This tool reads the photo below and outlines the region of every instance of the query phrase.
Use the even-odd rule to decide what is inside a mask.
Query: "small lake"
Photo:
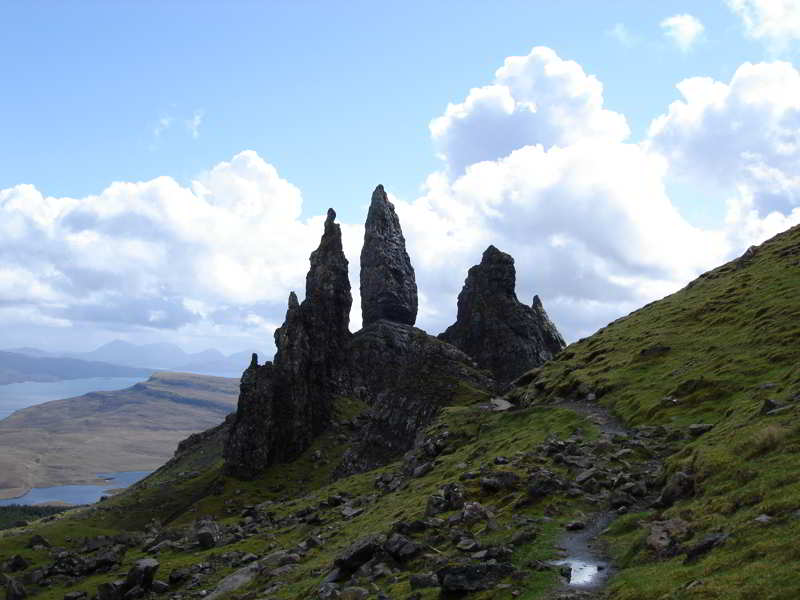
[[[115,377],[75,379],[52,382],[28,382],[0,385],[0,419],[4,419],[17,410],[50,401],[78,396],[95,391],[107,391],[128,388],[145,379],[141,377],[131,378]]]
[[[0,506],[6,506],[14,504],[32,505],[47,502],[63,502],[71,504],[90,504],[98,501],[101,496],[109,495],[109,490],[127,487],[149,475],[152,471],[131,471],[114,473],[98,474],[99,478],[107,479],[108,481],[100,485],[70,485],[41,488],[35,488],[23,496],[15,498],[0,500]]]

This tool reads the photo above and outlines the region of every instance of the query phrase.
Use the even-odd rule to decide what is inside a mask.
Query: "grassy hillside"
[[[349,398],[339,399],[336,425],[297,461],[273,467],[256,481],[241,482],[222,475],[219,431],[198,438],[155,474],[113,499],[45,523],[5,532],[0,539],[0,558],[19,553],[34,566],[49,566],[55,559],[44,549],[25,548],[34,531],[74,553],[81,553],[82,537],[144,529],[113,571],[75,578],[53,575],[46,585],[28,585],[35,597],[58,599],[71,590],[94,593],[99,584],[117,579],[138,559],[150,555],[161,563],[156,577],[169,583],[169,592],[189,597],[217,588],[228,575],[256,566],[240,586],[218,596],[229,598],[318,598],[347,562],[351,545],[365,536],[403,534],[409,556],[398,557],[383,546],[336,584],[342,597],[430,600],[449,596],[436,587],[419,587],[432,576],[482,569],[479,589],[468,594],[469,599],[510,598],[608,597],[621,600],[736,599],[794,600],[800,596],[798,579],[800,516],[800,232],[798,227],[769,241],[745,257],[706,274],[676,294],[641,309],[566,349],[556,360],[521,377],[506,397],[519,408],[495,413],[487,396],[469,389],[426,432],[416,450],[402,460],[368,473],[334,481],[330,477],[343,451],[359,436],[359,415],[366,407]],[[610,556],[612,575],[605,590],[568,590],[557,560],[569,555],[581,525],[600,534],[590,553]],[[218,533],[212,548],[199,545],[197,533],[211,518]]]
[[[0,422],[0,497],[15,497],[34,487],[94,482],[97,473],[154,469],[170,457],[179,441],[191,434],[217,425],[234,409],[238,394],[238,380],[181,373],[156,373],[146,381],[124,390],[90,393],[79,397],[48,402],[18,411]]]
[[[592,336],[570,346],[557,360],[522,378],[524,384],[511,394],[519,402],[535,404],[596,393],[598,402],[616,412],[627,424],[684,427],[701,422],[714,427],[696,439],[687,434],[680,450],[667,460],[670,471],[682,470],[694,477],[695,495],[664,512],[652,510],[628,516],[614,527],[609,538],[622,569],[611,585],[614,598],[637,600],[668,598],[800,598],[796,573],[800,552],[796,540],[800,530],[800,268],[800,228],[793,228],[738,259],[702,276],[681,291],[613,323]],[[683,566],[683,557],[657,559],[644,542],[650,521],[678,516],[690,523],[696,540],[715,532],[731,535],[729,540],[696,565]]]

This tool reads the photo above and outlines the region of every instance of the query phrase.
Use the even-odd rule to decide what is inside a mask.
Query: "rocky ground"
[[[223,501],[223,514],[198,518],[181,526],[163,526],[154,520],[141,531],[66,541],[58,545],[36,538],[24,545],[37,551],[41,561],[30,561],[20,554],[8,558],[3,566],[11,599],[21,587],[44,594],[51,586],[76,600],[78,591],[106,600],[166,594],[172,599],[228,597],[236,593],[255,598],[429,598],[469,592],[487,597],[518,597],[530,589],[551,587],[554,598],[599,598],[610,561],[595,537],[620,515],[651,505],[667,506],[689,491],[674,475],[664,484],[662,457],[673,451],[676,441],[694,432],[653,428],[625,429],[602,408],[586,401],[497,413],[495,404],[483,403],[465,408],[435,424],[405,458],[376,474],[370,473],[349,493],[344,482],[288,502],[272,500],[250,505],[243,490]],[[512,453],[487,450],[481,440],[496,441],[500,423],[519,419],[517,433],[533,421],[567,426],[529,448],[515,443]],[[701,551],[682,542],[691,533],[678,522],[654,522],[648,544],[658,551],[692,554]],[[570,585],[571,567],[561,561],[588,561],[602,568],[588,583]],[[341,425],[340,435],[358,438],[360,422],[357,418]],[[94,518],[124,509],[110,505],[92,509]],[[397,519],[376,518],[393,510]],[[450,483],[430,485],[439,478]],[[432,493],[418,494],[420,486]],[[145,567],[153,576],[139,574]]]

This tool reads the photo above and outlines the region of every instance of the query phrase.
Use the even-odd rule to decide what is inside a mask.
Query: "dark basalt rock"
[[[363,324],[366,326],[379,320],[383,319],[414,326],[418,308],[417,290],[414,271],[405,247],[405,240],[393,205],[389,201],[382,185],[378,185],[372,195],[371,202],[365,226],[365,237],[360,259],[360,286]]]
[[[480,264],[470,268],[463,288],[458,297],[457,321],[438,337],[459,348],[474,359],[478,365],[491,371],[498,382],[508,383],[521,374],[549,360],[565,346],[564,340],[547,315],[538,296],[534,297],[532,307],[520,303],[515,293],[515,282],[516,276],[513,257],[490,245],[483,254]]]
[[[488,401],[488,392],[493,389],[494,383],[484,372],[476,368],[472,360],[458,349],[416,328],[387,320],[380,320],[362,329],[354,335],[348,347],[352,367],[353,387],[371,407],[367,415],[366,427],[357,434],[359,441],[347,451],[336,472],[339,477],[372,469],[398,457],[413,446],[417,435],[423,428],[430,424],[443,406],[479,400],[483,394]]]
[[[334,397],[347,387],[347,365],[345,349],[350,337],[348,326],[352,299],[348,274],[348,263],[342,249],[340,225],[334,223],[336,213],[330,208],[320,244],[310,257],[310,268],[306,281],[306,297],[301,305],[294,293],[290,294],[285,323],[274,333],[277,350],[274,362],[259,366],[256,354],[242,377],[237,412],[224,452],[227,473],[243,478],[253,478],[270,464],[291,459],[303,452],[330,423]]]

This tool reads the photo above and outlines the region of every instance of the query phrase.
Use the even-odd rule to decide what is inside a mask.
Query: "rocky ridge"
[[[293,291],[290,295],[285,322],[275,333],[276,355],[274,361],[259,365],[256,354],[242,376],[238,408],[224,451],[227,472],[245,478],[253,478],[271,464],[297,457],[330,423],[333,400],[344,384],[346,345],[350,335],[348,327],[352,298],[347,274],[348,262],[343,253],[340,226],[334,222],[336,213],[329,209],[319,247],[312,253],[306,283],[306,296],[301,305]]]
[[[463,349],[414,327],[418,304],[415,278],[399,219],[382,185],[372,193],[361,256],[361,288],[364,328],[352,336],[348,330],[351,295],[340,229],[330,208],[320,245],[311,256],[304,303],[300,304],[292,292],[284,324],[274,333],[277,350],[274,362],[259,366],[256,356],[242,378],[239,406],[225,450],[226,472],[244,478],[253,478],[271,464],[295,458],[331,425],[333,400],[342,396],[356,397],[370,407],[356,443],[347,452],[336,474],[341,476],[367,470],[388,462],[411,448],[418,433],[433,420],[440,409],[467,397],[474,399],[498,390],[497,381],[505,383],[507,372],[538,366],[562,340],[550,320],[515,300],[513,259],[491,247],[480,266],[473,268],[458,303],[461,321],[490,321],[489,325],[470,332]],[[504,368],[509,359],[496,353],[514,352],[513,364]],[[496,381],[479,368],[494,366]],[[485,308],[484,304],[503,303],[502,309]]]

